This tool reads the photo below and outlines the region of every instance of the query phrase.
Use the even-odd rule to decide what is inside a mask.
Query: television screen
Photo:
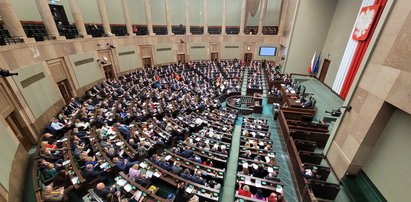
[[[260,47],[259,55],[262,56],[275,56],[276,54],[276,47]]]

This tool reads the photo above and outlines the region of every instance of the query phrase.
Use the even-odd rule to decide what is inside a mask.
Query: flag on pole
[[[319,67],[321,53],[320,51],[320,54],[319,54],[315,63],[312,70],[312,73],[316,73],[318,71]]]
[[[308,72],[311,73],[313,72],[313,69],[315,60],[316,52],[315,52],[312,59],[310,63],[310,65],[308,69]]]

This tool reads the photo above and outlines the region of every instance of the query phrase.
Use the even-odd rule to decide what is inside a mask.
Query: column
[[[186,22],[185,24],[186,30],[186,35],[191,35],[190,26],[190,17],[189,4],[189,0],[185,0],[185,12],[186,20],[185,18]]]
[[[247,0],[243,0],[242,7],[241,16],[240,25],[240,29],[239,33],[240,35],[244,35],[245,20],[246,16],[246,10]]]
[[[0,0],[0,15],[8,31],[12,37],[22,37],[25,42],[30,41],[35,41],[33,40],[29,40],[26,35],[20,22],[14,10],[10,1],[11,0]]]
[[[261,35],[264,33],[262,33],[264,20],[266,12],[267,4],[267,0],[263,0],[262,5],[261,13],[260,15],[259,22],[258,33],[256,34]]]
[[[64,40],[65,38],[64,36],[60,36],[60,35],[53,17],[49,7],[48,2],[47,0],[35,0],[36,4],[42,19],[44,25],[47,31],[48,35],[50,35],[55,36],[57,40]]]
[[[145,10],[147,23],[148,31],[149,35],[155,35],[155,33],[153,31],[152,18],[150,5],[149,0],[144,0]]]
[[[226,34],[226,10],[227,12],[226,8],[227,10],[226,2],[227,4],[226,0],[223,0],[223,8],[222,23],[222,27],[221,34],[224,35]]]
[[[167,29],[168,35],[173,35],[172,30],[171,21],[169,7],[169,0],[165,0],[165,7],[166,19]]]
[[[122,4],[124,16],[126,26],[127,34],[130,36],[134,35],[131,21],[130,14],[128,7],[129,3],[128,5],[128,0],[122,0]]]
[[[111,33],[111,29],[108,17],[107,12],[106,6],[104,0],[97,0],[98,7],[101,19],[103,26],[104,33],[110,36],[115,36]]]
[[[203,10],[204,18],[204,24],[203,28],[204,26],[203,30],[204,28],[203,34],[208,34],[208,14],[207,9],[208,11],[207,4],[207,0],[204,0],[204,12]]]
[[[86,34],[88,33],[87,32],[85,27],[84,22],[80,9],[78,2],[78,0],[69,0],[69,3],[71,10],[78,34],[83,36],[85,38],[91,38],[91,36]]]

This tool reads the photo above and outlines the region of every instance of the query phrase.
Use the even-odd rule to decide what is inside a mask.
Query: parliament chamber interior
[[[0,201],[21,202],[79,201],[92,202],[213,202],[317,202],[402,202],[410,199],[411,119],[411,3],[407,0],[0,0]]]

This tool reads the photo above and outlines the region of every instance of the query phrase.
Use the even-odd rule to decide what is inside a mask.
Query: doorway
[[[6,121],[11,128],[13,132],[26,151],[27,151],[31,148],[32,144],[27,136],[23,135],[25,134],[23,128],[23,126],[19,123],[21,123],[19,120],[18,113],[15,111],[13,111],[10,115],[5,118]]]
[[[218,53],[211,53],[211,61],[216,61],[217,62],[219,58],[218,57]]]
[[[324,82],[326,75],[328,71],[329,66],[331,61],[327,59],[324,59],[320,74],[319,79],[322,82]]]
[[[146,57],[148,58],[143,58],[143,67],[146,68],[151,68],[152,66],[150,65],[152,65],[151,61],[151,57]]]
[[[70,101],[70,100],[73,96],[71,92],[71,88],[67,80],[68,79],[65,79],[59,82],[57,82],[57,85],[64,100],[67,105]]]
[[[244,60],[247,66],[248,65],[251,63],[252,59],[252,53],[245,53],[244,56]]]
[[[180,63],[185,63],[185,54],[178,54],[177,57],[177,61]]]
[[[106,79],[109,80],[114,80],[115,78],[113,68],[111,64],[109,65],[107,65],[103,66]]]

